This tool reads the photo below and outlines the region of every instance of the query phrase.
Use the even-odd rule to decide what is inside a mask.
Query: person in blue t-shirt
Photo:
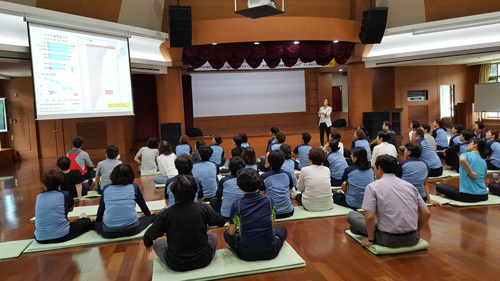
[[[303,132],[301,138],[301,144],[296,147],[293,151],[293,156],[299,160],[298,166],[297,169],[300,170],[304,167],[310,166],[311,165],[308,161],[308,155],[309,151],[312,147],[307,143],[309,143],[311,139],[311,135],[307,132]]]
[[[216,194],[216,197],[211,199],[210,202],[211,207],[217,212],[221,214],[227,221],[229,219],[231,207],[234,201],[242,197],[243,197],[244,193],[240,189],[237,184],[237,172],[245,167],[245,162],[241,157],[237,156],[230,159],[228,167],[231,173],[230,175],[225,177],[220,180]]]
[[[447,165],[448,165],[454,170],[459,171],[459,156],[464,153],[467,152],[467,147],[471,139],[474,138],[474,132],[470,129],[464,129],[463,131],[462,129],[460,136],[460,140],[461,142],[453,146],[446,149],[443,153],[445,157],[445,161]]]
[[[429,173],[429,177],[436,177],[442,175],[443,169],[441,161],[435,150],[431,146],[424,138],[424,131],[421,129],[417,129],[413,131],[412,140],[413,141],[417,142],[421,145],[422,149],[422,153],[419,159],[423,161],[428,165],[430,169]]]
[[[191,158],[186,155],[181,155],[174,160],[175,167],[178,171],[178,175],[174,177],[167,179],[164,192],[166,207],[172,207],[175,203],[175,197],[171,190],[171,186],[174,180],[181,175],[192,175],[193,163]],[[196,182],[197,181],[199,188],[197,195],[192,201],[202,203],[204,200],[204,189],[203,184],[200,180],[195,177]]]
[[[368,161],[371,161],[371,156],[370,152],[369,139],[367,141],[367,135],[366,135],[364,130],[362,129],[356,129],[353,136],[354,140],[352,142],[351,146],[351,150],[356,147],[363,147],[367,151],[367,155]]]
[[[234,201],[231,207],[229,224],[227,229],[224,233],[224,238],[227,243],[239,258],[249,261],[262,260],[269,260],[275,258],[278,254],[283,244],[287,237],[287,229],[283,226],[274,226],[276,216],[275,207],[273,200],[270,196],[259,194],[258,189],[262,186],[262,182],[257,171],[249,168],[245,168],[238,172],[237,179],[237,184],[245,195]],[[236,231],[239,227],[239,232]]]
[[[499,133],[497,129],[492,129],[486,132],[486,138],[487,142],[486,146],[485,151],[482,156],[484,157],[482,158],[488,157],[490,158],[486,161],[488,169],[489,170],[500,170],[500,146]]]
[[[462,154],[459,159],[460,161],[460,176],[459,187],[458,189],[444,183],[440,183],[436,185],[436,191],[454,200],[465,202],[479,202],[488,200],[488,192],[484,180],[486,176],[487,169],[487,165],[485,160],[481,158],[480,154],[484,151],[486,144],[485,140],[481,138],[472,138],[467,147],[467,152]]]
[[[266,152],[267,154],[272,151],[278,149],[281,144],[285,142],[286,138],[286,137],[285,133],[281,132],[277,132],[279,133],[276,133],[275,141],[269,145]]]
[[[246,134],[244,133],[239,133],[239,137],[240,136],[242,140],[241,147],[245,148],[250,146],[248,142],[248,138]]]
[[[441,119],[435,119],[435,120],[432,125],[433,125],[434,129],[432,132],[432,137],[434,137],[437,147],[436,145],[437,150],[443,150],[447,148],[448,142],[447,135],[447,131],[446,126],[445,128]]]
[[[285,158],[285,160],[281,168],[285,171],[286,171],[292,175],[293,186],[296,187],[297,183],[297,178],[295,175],[295,168],[299,165],[296,161],[292,159],[291,150],[290,146],[287,144],[283,144],[277,149],[282,152]]]
[[[366,186],[375,180],[374,169],[371,166],[371,162],[368,160],[366,150],[362,147],[357,147],[352,150],[351,158],[354,164],[354,165],[345,168],[342,179],[341,191],[333,192],[333,199],[334,203],[345,207],[356,209],[361,208],[362,203]]]
[[[198,150],[200,146],[206,145],[204,141],[200,140],[197,140],[195,144],[195,151],[193,152],[191,157],[193,162],[197,162],[201,160],[199,155],[199,151]]]
[[[460,124],[454,124],[451,128],[452,137],[450,138],[449,142],[448,147],[451,147],[457,144],[462,143],[462,141],[460,141],[460,136],[462,129],[463,131],[463,126]]]
[[[343,174],[348,165],[343,155],[339,150],[339,143],[336,139],[331,139],[325,147],[328,153],[325,161],[323,165],[330,168],[331,174],[331,186],[341,186],[343,182],[342,180]]]
[[[276,218],[284,218],[292,216],[294,212],[294,209],[291,198],[291,194],[293,187],[293,182],[292,175],[288,172],[282,170],[282,166],[285,161],[285,158],[282,152],[277,150],[272,150],[268,156],[268,160],[271,170],[261,175],[264,182],[264,184],[260,189],[262,194],[266,194],[272,198],[276,206]]]
[[[42,181],[46,189],[39,194],[36,199],[35,210],[35,230],[34,235],[36,241],[43,244],[50,243],[61,243],[75,238],[91,229],[92,225],[92,220],[86,217],[85,213],[81,214],[79,219],[70,223],[67,216],[69,211],[72,211],[74,207],[74,200],[68,191],[58,190],[63,182],[64,178],[61,172],[51,169],[43,174]]]
[[[418,192],[425,202],[428,202],[436,206],[440,206],[440,203],[431,199],[429,191],[427,184],[428,179],[429,169],[426,163],[418,158],[421,156],[422,150],[421,145],[417,142],[409,142],[405,144],[405,148],[404,155],[407,160],[399,162],[395,175],[400,178],[410,183],[417,188]]]
[[[486,139],[486,132],[484,129],[484,123],[481,121],[475,121],[473,125],[473,128],[475,135],[476,138],[481,138]]]
[[[192,152],[192,148],[190,144],[189,146],[189,137],[186,135],[182,135],[179,140],[180,144],[176,146],[175,150],[176,152],[176,156],[185,155],[189,156],[190,157]]]
[[[103,188],[96,218],[93,227],[103,238],[114,238],[132,236],[138,234],[150,225],[157,216],[151,213],[145,201],[138,185],[134,183],[134,173],[129,164],[120,164],[114,168],[110,176],[112,184],[108,185]],[[142,217],[138,218],[136,208],[136,204],[139,206],[144,214]]]
[[[219,173],[219,167],[214,163],[209,160],[212,155],[213,151],[211,147],[204,145],[198,149],[200,155],[201,161],[193,163],[192,174],[194,178],[201,180],[203,187],[203,193],[204,201],[210,201],[211,198],[215,196],[217,189],[219,181],[217,176]]]
[[[224,166],[226,161],[224,157],[224,148],[219,145],[223,142],[222,138],[218,135],[214,135],[213,140],[212,139],[213,144],[209,146],[213,149],[213,153],[211,159],[209,160],[215,163],[220,167]]]
[[[256,170],[257,171],[258,171],[258,167],[255,153],[254,149],[251,147],[245,147],[242,152],[241,156],[245,163],[245,168],[251,168]]]

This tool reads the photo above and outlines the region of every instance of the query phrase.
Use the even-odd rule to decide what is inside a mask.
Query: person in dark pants
[[[327,142],[329,141],[330,133],[330,129],[332,125],[330,114],[332,113],[332,109],[330,106],[330,101],[328,98],[324,100],[323,105],[319,110],[318,113],[319,120],[320,138],[321,146],[325,145],[324,144],[324,134],[326,130]]]
[[[228,227],[224,234],[224,239],[239,258],[249,261],[262,260],[269,260],[274,258],[278,255],[281,248],[287,237],[287,229],[283,226],[274,226],[275,216],[276,218],[274,202],[271,197],[259,194],[258,189],[262,185],[262,181],[257,171],[250,168],[244,168],[238,172],[237,179],[237,184],[245,194],[243,197],[233,202],[230,213],[230,218]],[[239,226],[239,232],[236,231]]]
[[[473,138],[470,142],[467,147],[468,152],[465,153],[460,156],[460,167],[459,172],[460,174],[459,189],[443,183],[436,184],[436,191],[443,194],[451,199],[463,202],[479,202],[488,200],[488,192],[484,180],[486,176],[487,169],[487,165],[484,159],[482,159],[480,155],[484,150],[486,144],[484,139],[480,138]]]
[[[454,170],[458,172],[459,170],[459,158],[461,154],[467,152],[467,147],[471,139],[474,138],[474,132],[470,129],[463,129],[460,134],[460,143],[446,149],[443,153],[445,157],[445,161],[447,165],[448,165]]]

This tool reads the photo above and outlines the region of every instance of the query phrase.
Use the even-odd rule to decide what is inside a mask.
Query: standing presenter
[[[324,146],[324,133],[326,128],[327,142],[329,141],[330,131],[332,124],[330,117],[331,111],[332,113],[332,109],[330,106],[330,99],[326,98],[323,103],[323,105],[318,112],[319,120],[320,138],[321,146]]]

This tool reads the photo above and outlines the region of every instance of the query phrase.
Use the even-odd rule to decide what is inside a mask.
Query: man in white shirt
[[[379,131],[375,140],[378,144],[373,149],[372,157],[371,162],[372,166],[375,166],[376,160],[378,156],[386,154],[389,155],[393,156],[395,159],[397,156],[397,151],[395,147],[391,144],[388,142],[390,137],[389,133],[385,131]]]
[[[421,128],[424,132],[424,138],[431,146],[435,151],[437,148],[437,144],[435,138],[430,134],[431,130],[431,128],[429,124],[423,124],[422,123]]]

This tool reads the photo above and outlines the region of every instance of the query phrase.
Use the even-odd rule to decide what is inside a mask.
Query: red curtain
[[[232,68],[237,69],[240,67],[244,60],[253,68],[257,68],[264,60],[270,68],[274,68],[278,66],[281,59],[287,67],[294,66],[298,59],[305,63],[315,61],[320,65],[327,65],[333,58],[339,64],[345,64],[350,57],[354,50],[355,43],[345,42],[334,43],[324,42],[318,43],[285,44],[253,45],[239,45],[235,44],[209,45],[196,46],[184,48],[184,55],[195,69],[201,67],[208,61],[211,66],[216,69],[222,68],[226,60]]]
[[[332,104],[331,102],[332,111],[342,111],[342,98],[341,91],[340,87],[332,87]]]
[[[193,128],[193,111],[192,90],[192,77],[189,75],[182,75],[182,88],[183,94],[184,114],[185,128]]]
[[[132,82],[133,102],[135,117],[135,139],[147,139],[150,137],[159,137],[159,124],[157,100],[156,83],[155,76],[142,74],[131,74]]]

